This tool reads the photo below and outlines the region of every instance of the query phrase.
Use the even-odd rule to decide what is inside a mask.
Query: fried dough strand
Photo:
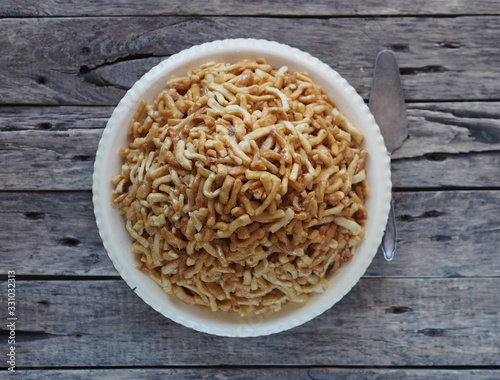
[[[328,284],[328,277],[351,258],[359,242],[363,240],[366,217],[365,198],[369,191],[364,167],[368,153],[362,147],[363,134],[341,113],[323,90],[305,72],[290,72],[286,66],[275,69],[261,58],[233,63],[208,63],[190,72],[184,77],[170,80],[154,102],[141,104],[129,127],[129,144],[120,151],[123,161],[122,172],[113,178],[113,204],[121,211],[133,243],[130,251],[138,255],[141,269],[146,272],[169,294],[187,303],[207,306],[214,310],[234,311],[242,315],[280,310],[285,302],[306,302],[310,293],[324,291]]]

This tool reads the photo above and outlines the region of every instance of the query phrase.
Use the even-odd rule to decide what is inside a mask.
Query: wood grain
[[[103,275],[114,276],[118,275],[106,254],[99,236],[93,212],[92,198],[90,193],[22,193],[0,192],[0,213],[1,217],[0,240],[2,244],[2,275],[9,270],[16,270],[19,275],[25,274],[36,275]]]
[[[454,103],[446,102],[444,103],[411,103],[407,105],[409,136],[400,149],[393,152],[392,159],[410,159],[428,157],[432,160],[432,154],[440,153],[450,156],[460,154],[496,152],[500,151],[500,102],[458,102]]]
[[[89,0],[0,0],[0,288],[5,289],[6,271],[16,270],[16,331],[17,371],[12,378],[37,379],[277,379],[499,379],[500,303],[500,262],[497,258],[500,241],[500,13],[499,0],[428,0],[424,1],[346,0],[275,1],[127,0],[108,2]],[[118,275],[102,246],[93,215],[91,179],[97,142],[115,105],[135,82],[152,67],[177,52],[203,42],[236,37],[264,38],[295,46],[323,60],[347,79],[367,102],[370,93],[373,66],[378,50],[391,49],[398,55],[408,109],[409,137],[392,156],[392,175],[399,250],[390,264],[378,253],[360,282],[333,308],[307,324],[277,335],[248,339],[223,338],[195,332],[166,319],[140,300]],[[7,349],[7,325],[0,326],[4,357]],[[7,298],[0,296],[0,309],[5,311]]]
[[[500,264],[491,248],[500,245],[500,191],[455,191],[451,192],[425,192],[397,193],[395,197],[395,210],[399,235],[397,257],[388,264],[379,253],[364,276],[377,278],[432,277],[461,277],[500,276]],[[118,276],[104,250],[95,223],[90,193],[69,192],[31,193],[0,192],[0,240],[2,244],[2,264],[0,273],[5,275],[8,270],[15,270],[20,275],[81,276]]]
[[[429,188],[450,187],[465,188],[500,187],[500,179],[497,169],[500,165],[500,102],[460,102],[456,103],[413,103],[408,105],[409,125],[409,137],[393,155],[393,185],[397,188]],[[94,159],[101,133],[112,111],[112,107],[5,107],[0,107],[0,159],[2,163],[0,170],[0,190],[90,190]]]
[[[0,132],[9,131],[22,131],[27,130],[50,131],[64,131],[72,129],[103,129],[112,113],[114,107],[96,107],[46,106],[42,107],[36,106],[4,106],[0,108]]]
[[[187,369],[183,368],[165,369],[133,368],[131,369],[104,369],[22,370],[18,370],[11,378],[38,380],[65,380],[69,378],[76,380],[112,380],[121,379],[134,380],[153,379],[214,380],[246,380],[250,379],[271,380],[278,378],[300,380],[323,380],[340,379],[347,380],[368,379],[376,379],[399,380],[404,378],[418,380],[445,380],[461,378],[461,379],[490,380],[500,377],[500,370],[470,370],[406,369],[338,368],[261,368],[257,369],[239,368],[205,368]]]
[[[430,153],[423,157],[408,160],[394,161],[391,166],[392,172],[393,186],[398,189],[411,189],[415,190],[425,188],[429,189],[450,188],[458,189],[471,188],[498,188],[498,169],[500,166],[500,155],[498,151],[493,152],[487,152],[452,155],[454,154]]]
[[[113,110],[109,107],[32,107],[19,106],[17,107],[0,107],[0,159],[2,163],[0,170],[0,189],[5,190],[15,189],[60,190],[90,190],[95,153],[103,129]]]
[[[16,339],[17,349],[23,354],[18,356],[17,363],[19,367],[32,367],[163,366],[233,366],[448,366],[493,366],[497,364],[499,352],[498,344],[500,325],[498,317],[499,297],[491,290],[500,287],[500,278],[482,279],[362,279],[347,296],[333,308],[311,322],[286,332],[265,337],[239,339],[218,337],[196,332],[171,322],[141,301],[124,282],[115,280],[97,281],[16,281],[16,293],[19,300]],[[303,344],[312,340],[315,344]]]
[[[77,131],[73,130],[47,132],[38,130],[30,131],[0,132],[0,143],[2,163],[0,170],[1,190],[17,189],[26,190],[44,190],[48,189],[65,190],[87,190],[91,188],[91,179],[97,146],[102,130],[82,129]]]
[[[253,1],[234,0],[229,2],[222,1],[184,0],[171,0],[167,2],[158,0],[153,0],[146,2],[139,2],[132,0],[123,0],[118,3],[107,4],[88,0],[79,1],[73,0],[66,1],[48,0],[41,2],[33,0],[26,0],[21,4],[14,0],[7,0],[0,3],[0,17],[67,16],[120,16],[151,15],[238,15],[253,16],[257,15],[284,16],[299,16],[305,14],[311,16],[328,16],[399,15],[413,14],[418,15],[439,15],[446,14],[451,15],[474,14],[500,14],[497,2],[493,0],[484,0],[471,2],[464,0],[436,0],[424,2],[417,2],[406,0],[391,4],[381,0],[364,1],[360,0],[349,1],[345,0],[338,1],[316,0],[306,2],[296,1],[289,1],[285,4],[269,0]]]
[[[2,50],[9,53],[0,55],[0,104],[70,104],[114,105],[137,79],[161,59],[196,44],[221,38],[248,37],[271,39],[303,49],[327,63],[342,75],[366,98],[371,84],[372,67],[378,51],[385,48],[397,51],[407,99],[412,101],[433,100],[475,100],[499,98],[500,59],[497,53],[500,20],[493,16],[449,17],[325,18],[172,17],[27,18],[0,19],[0,38],[3,42]]]

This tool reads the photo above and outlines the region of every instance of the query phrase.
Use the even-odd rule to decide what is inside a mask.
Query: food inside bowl
[[[364,170],[367,152],[362,146],[363,134],[340,113],[326,93],[304,72],[290,72],[286,66],[274,68],[261,58],[254,60],[247,59],[234,63],[207,63],[180,78],[171,79],[153,103],[142,102],[129,127],[129,143],[119,151],[123,159],[122,173],[113,177],[113,203],[123,215],[127,229],[133,241],[131,251],[138,256],[140,269],[146,272],[169,294],[189,304],[205,305],[213,310],[233,311],[242,315],[280,309],[285,302],[305,302],[311,292],[323,292],[328,285],[328,278],[345,262],[350,260],[358,244],[364,237],[367,214],[365,198],[369,191]]]

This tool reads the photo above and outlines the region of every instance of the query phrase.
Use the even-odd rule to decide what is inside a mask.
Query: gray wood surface
[[[140,76],[163,58],[195,44],[222,38],[241,37],[266,38],[289,44],[307,51],[327,63],[342,75],[366,98],[371,84],[372,65],[378,51],[385,48],[397,51],[407,99],[412,101],[433,100],[475,100],[499,98],[500,70],[500,59],[497,53],[500,22],[496,16],[464,17],[397,17],[360,19],[356,18],[327,18],[157,17],[153,19],[145,17],[32,18],[0,19],[0,36],[5,54],[0,55],[0,103],[114,105]]]
[[[273,380],[277,378],[301,380],[329,380],[333,379],[352,380],[366,379],[397,380],[403,379],[426,380],[473,379],[477,380],[498,379],[500,375],[500,370],[444,370],[410,369],[393,369],[367,368],[363,369],[335,368],[288,368],[278,369],[274,368],[242,369],[222,368],[224,369],[203,368],[203,370],[182,368],[176,369],[160,369],[138,368],[136,369],[117,369],[51,370],[40,371],[34,370],[22,370],[10,376],[15,379],[42,380],[48,379],[55,380],[65,380],[69,378],[76,380],[114,380],[118,379],[137,380],[171,379],[176,380],[180,379],[191,380],[246,380],[250,379]]]
[[[196,332],[170,321],[142,302],[122,280],[81,281],[17,281],[17,295],[19,300],[18,343],[20,367],[172,366],[255,366],[316,366],[493,366],[498,363],[499,349],[498,342],[500,297],[490,290],[500,287],[500,278],[420,279],[363,279],[334,307],[314,320],[287,332],[258,338],[224,338]]]
[[[39,379],[391,379],[500,379],[500,296],[500,262],[498,258],[500,240],[500,2],[496,0],[406,0],[389,2],[384,0],[236,1],[172,0],[69,1],[2,0],[0,8],[0,288],[6,289],[7,270],[16,270],[16,372],[0,378]],[[370,91],[374,60],[379,49],[392,49],[398,57],[407,104],[410,136],[392,156],[392,174],[399,247],[394,261],[387,263],[379,252],[361,280],[342,301],[316,319],[290,331],[265,337],[244,339],[224,338],[199,333],[170,321],[150,308],[122,281],[105,252],[96,228],[91,197],[91,179],[97,142],[115,105],[139,77],[165,58],[197,43],[236,37],[263,38],[293,45],[325,61],[347,79],[367,102]],[[5,323],[6,293],[0,299],[0,356],[6,357],[8,329]]]
[[[469,188],[500,187],[500,177],[497,172],[500,164],[500,102],[466,102],[446,103],[412,103],[408,105],[409,125],[409,137],[393,155],[393,185],[397,188],[434,188],[456,186]],[[102,131],[114,107],[5,107],[0,107],[0,159],[2,163],[0,170],[0,190],[90,190],[95,153]]]
[[[452,192],[404,192],[395,194],[395,210],[399,235],[399,250],[393,262],[387,263],[379,253],[367,271],[366,277],[386,278],[419,277],[425,278],[438,277],[465,277],[500,276],[500,262],[491,251],[491,247],[500,246],[500,191],[456,191]],[[0,192],[0,240],[2,244],[2,258],[1,275],[13,269],[20,275],[83,276],[93,275],[102,276],[118,276],[102,246],[95,223],[90,192],[36,193]]]
[[[162,15],[266,15],[281,16],[302,15],[307,14],[312,16],[353,15],[393,15],[410,14],[427,15],[454,14],[458,15],[469,14],[500,14],[498,3],[494,0],[483,0],[471,2],[466,0],[437,0],[422,2],[417,2],[408,0],[393,2],[378,0],[365,1],[361,0],[342,0],[338,1],[316,0],[304,2],[298,1],[277,2],[269,0],[253,1],[238,0],[233,2],[194,0],[190,1],[180,0],[137,2],[133,0],[123,0],[109,4],[87,0],[80,1],[74,0],[59,1],[55,0],[47,0],[42,2],[34,0],[26,0],[21,3],[15,0],[5,0],[0,5],[0,16],[14,17],[27,16],[100,16]]]

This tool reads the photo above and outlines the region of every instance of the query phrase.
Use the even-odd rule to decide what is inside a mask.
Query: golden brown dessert
[[[287,67],[273,68],[262,59],[228,63],[208,63],[190,72],[186,77],[171,79],[152,105],[142,102],[129,127],[129,145],[120,149],[123,160],[122,173],[113,178],[113,201],[122,213],[133,242],[131,251],[139,256],[141,269],[145,271],[168,293],[188,303],[208,306],[213,310],[235,311],[242,315],[280,309],[284,302],[306,302],[309,293],[324,291],[328,283],[327,278],[352,256],[352,252],[364,236],[364,226],[367,214],[364,202],[368,190],[364,168],[367,153],[362,147],[363,135],[336,108],[332,100],[304,72],[289,72]]]

